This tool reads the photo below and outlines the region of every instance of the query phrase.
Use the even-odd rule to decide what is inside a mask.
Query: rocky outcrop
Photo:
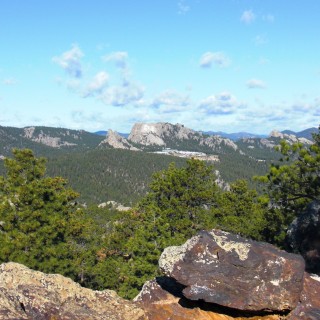
[[[320,277],[312,275],[305,273],[303,288],[298,306],[288,315],[287,320],[320,320]]]
[[[35,127],[27,127],[23,129],[24,131],[24,137],[31,140],[32,141],[46,145],[53,148],[57,148],[69,146],[75,146],[78,144],[65,141],[64,141],[59,137],[52,136],[43,132],[43,130],[42,130],[37,134],[35,133],[36,129]],[[73,139],[78,139],[78,136],[73,135]],[[67,129],[66,133],[67,133],[68,136],[70,134]]]
[[[237,145],[229,139],[223,138],[220,136],[206,136],[202,133],[188,128],[181,124],[159,123],[136,123],[133,127],[129,136],[128,140],[141,145],[148,146],[170,147],[178,148],[181,141],[191,141],[200,147],[204,147],[213,151],[220,151],[226,148],[230,148],[234,150],[238,149]]]
[[[195,320],[320,320],[320,277],[304,272],[304,262],[301,256],[284,252],[268,244],[249,240],[218,230],[212,230],[208,232],[203,231],[182,245],[165,249],[159,261],[160,268],[166,275],[147,282],[138,296],[131,302],[121,299],[115,292],[108,290],[99,292],[87,289],[60,275],[47,275],[27,268],[15,263],[0,264],[0,320],[105,320],[143,320]]]
[[[133,300],[144,309],[149,319],[156,320],[166,320],[170,319],[179,320],[231,320],[235,319],[240,320],[279,320],[282,318],[278,315],[273,315],[245,316],[245,314],[240,315],[239,311],[223,308],[216,305],[205,304],[204,302],[192,301],[184,297],[181,292],[182,292],[183,287],[170,278],[160,277],[154,280],[149,281],[144,285],[142,290],[138,296]]]
[[[188,139],[195,134],[195,131],[187,128],[180,124],[173,125],[169,123],[136,123],[133,127],[128,138],[128,140],[132,141],[139,144],[148,146],[149,145],[166,146],[166,137],[175,138],[179,140]]]
[[[60,275],[47,275],[43,273],[31,270],[19,264],[13,263],[8,263],[0,265],[0,320],[71,320],[75,319],[80,320],[140,320],[147,319],[143,310],[136,305],[119,297],[114,291],[107,290],[99,292],[84,288],[75,283],[71,280]]]
[[[109,129],[105,139],[99,144],[99,146],[108,145],[114,148],[119,149],[123,149],[135,151],[138,151],[139,149],[133,146],[128,140],[121,136],[116,132]]]
[[[286,241],[290,250],[294,252],[299,253],[303,256],[306,262],[306,269],[308,272],[315,273],[320,275],[320,201],[314,201],[309,205],[303,213],[296,218],[288,228]]]
[[[165,249],[159,261],[160,269],[168,276],[173,278],[179,283],[184,286],[183,295],[190,300],[202,300],[209,303],[218,304],[227,307],[245,311],[262,311],[285,312],[293,309],[297,306],[302,288],[304,271],[304,262],[301,256],[281,251],[269,244],[251,241],[229,233],[218,230],[207,232],[203,231],[179,247],[170,247]]]
[[[310,145],[314,143],[312,141],[302,137],[300,138],[293,134],[290,134],[282,133],[276,130],[273,130],[269,135],[270,138],[279,138],[283,140],[286,140],[287,143],[291,144],[299,142]]]

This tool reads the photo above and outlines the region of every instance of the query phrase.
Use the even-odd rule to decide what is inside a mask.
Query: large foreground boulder
[[[150,320],[200,320],[272,320],[279,320],[284,318],[279,315],[274,315],[270,314],[266,315],[246,315],[242,312],[227,309],[217,305],[207,304],[203,302],[191,301],[184,297],[181,293],[181,286],[169,278],[160,277],[146,283],[138,296],[134,300],[145,309],[146,313]]]
[[[295,219],[289,227],[286,240],[290,250],[294,252],[299,253],[303,256],[306,262],[306,269],[308,272],[315,273],[320,275],[320,202],[314,201],[307,207],[305,211],[299,217]]]
[[[298,304],[303,285],[305,263],[301,256],[282,251],[269,244],[245,239],[239,236],[218,230],[213,230],[209,232],[203,231],[189,240],[183,246],[166,248],[162,254],[158,264],[166,276],[173,278],[180,284],[185,287],[182,292],[185,297],[191,300],[200,300],[243,311],[268,311],[277,313],[288,312],[294,309]]]
[[[303,289],[298,306],[290,313],[286,320],[320,320],[320,277],[315,275],[311,275],[307,273],[305,273]]]
[[[47,275],[43,273],[31,270],[24,266],[16,263],[7,263],[0,266],[0,319],[3,320],[96,320],[140,320],[147,319],[143,310],[134,304],[121,298],[113,291],[107,290],[99,292],[84,288],[74,282],[70,279],[59,275]]]

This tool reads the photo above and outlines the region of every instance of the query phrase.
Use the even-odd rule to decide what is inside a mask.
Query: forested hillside
[[[11,149],[16,148],[21,149],[26,148],[31,149],[36,156],[43,156],[47,158],[47,176],[61,176],[67,179],[72,187],[80,194],[79,202],[83,203],[92,204],[113,200],[123,204],[131,206],[147,193],[149,184],[153,173],[168,167],[169,163],[174,162],[179,167],[185,164],[185,159],[166,155],[151,153],[160,146],[141,146],[146,150],[138,152],[118,149],[99,144],[105,137],[81,130],[72,130],[59,128],[37,127],[16,128],[12,127],[0,127],[0,155],[4,157],[11,156]],[[253,186],[251,178],[255,175],[262,175],[266,173],[270,163],[280,157],[273,149],[259,144],[260,139],[255,140],[254,145],[249,148],[248,143],[240,142],[236,145],[224,139],[209,140],[207,144],[200,145],[198,139],[205,136],[181,126],[176,127],[186,133],[184,137],[192,137],[180,139],[169,136],[170,132],[166,133],[166,147],[174,147],[180,150],[195,151],[200,151],[218,156],[219,161],[213,162],[215,170],[219,170],[219,178],[228,183],[240,178],[249,179],[249,184]],[[0,173],[4,173],[3,162],[0,161]],[[171,124],[165,124],[170,128]]]
[[[77,190],[80,194],[79,201],[91,204],[105,202],[109,200],[114,200],[125,205],[131,205],[137,201],[141,196],[145,195],[153,173],[168,167],[169,163],[174,162],[179,166],[185,165],[185,159],[162,155],[151,154],[142,152],[114,149],[106,150],[95,150],[79,153],[66,154],[49,158],[47,173],[51,176],[61,176],[67,178],[73,189]]]

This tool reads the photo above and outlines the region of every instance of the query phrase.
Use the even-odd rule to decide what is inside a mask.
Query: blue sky
[[[160,122],[181,123],[193,129],[233,132],[240,131],[267,133],[274,129],[289,129],[297,131],[320,124],[320,1],[316,0],[155,0],[151,1],[113,0],[57,0],[53,1],[33,0],[2,0],[0,8],[0,125],[20,127],[34,125],[56,126],[93,131],[111,129],[128,133],[135,122]]]

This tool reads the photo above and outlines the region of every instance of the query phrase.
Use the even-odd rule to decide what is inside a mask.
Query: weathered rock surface
[[[102,146],[106,144],[107,144],[114,148],[119,149],[123,149],[135,151],[139,151],[139,149],[133,146],[128,140],[121,136],[116,132],[111,130],[108,130],[106,137],[99,145]]]
[[[320,320],[320,277],[306,273],[305,274],[303,288],[298,306],[288,315],[287,320]]]
[[[237,311],[224,309],[216,305],[212,305],[201,302],[197,302],[186,299],[181,293],[182,287],[180,286],[169,278],[156,278],[158,279],[147,282],[138,296],[133,300],[144,308],[149,319],[156,320],[166,320],[170,319],[179,320],[230,320],[234,319],[241,320],[277,320],[282,318],[278,315],[242,316]]]
[[[269,244],[252,241],[218,230],[207,232],[203,231],[179,247],[170,247],[165,249],[159,261],[160,268],[166,275],[173,278],[179,283],[185,286],[183,293],[186,298],[193,300],[201,300],[240,310],[255,311],[264,311],[268,310],[276,312],[288,311],[294,309],[298,304],[303,283],[304,267],[304,262],[301,256],[282,251]]]
[[[202,133],[188,128],[181,124],[159,123],[136,123],[133,127],[128,138],[128,141],[147,146],[152,145],[164,147],[170,145],[175,141],[180,141],[185,140],[194,141],[200,146],[204,146],[208,148],[212,149],[212,151],[220,151],[225,147],[230,148],[234,150],[238,149],[237,145],[229,139],[223,138],[219,136],[212,136],[208,137],[203,135]]]
[[[276,130],[273,130],[270,134],[269,136],[272,138],[272,137],[277,138],[279,138],[286,141],[287,143],[291,144],[295,143],[300,142],[304,144],[308,144],[310,145],[314,143],[311,140],[301,137],[300,138],[293,134],[290,134],[282,133]]]
[[[84,288],[75,283],[71,280],[60,275],[47,275],[43,273],[31,270],[24,266],[16,263],[8,263],[0,265],[0,320],[7,320],[97,320],[123,320],[127,319],[132,320],[138,320],[147,319],[143,310],[134,304],[121,298],[113,291],[107,290],[99,292]]]
[[[24,137],[25,137],[35,142],[36,142],[55,148],[59,148],[63,146],[76,146],[76,144],[65,141],[62,141],[61,137],[57,137],[44,133],[41,129],[38,134],[35,134],[35,127],[28,127],[24,128]],[[73,138],[75,139],[79,139],[79,137],[74,134],[73,133]],[[70,136],[70,133],[67,129],[66,134]]]
[[[169,136],[172,138],[180,139],[188,139],[196,133],[192,130],[187,128],[180,124],[173,125],[169,123],[136,123],[133,127],[128,138],[128,140],[144,145],[153,145],[164,146],[166,145],[165,138]]]
[[[304,258],[306,262],[306,269],[308,272],[315,273],[320,275],[320,203],[316,201],[310,204],[307,208],[306,211],[293,221],[288,230],[287,235],[287,241],[289,248],[293,251],[301,254]]]

